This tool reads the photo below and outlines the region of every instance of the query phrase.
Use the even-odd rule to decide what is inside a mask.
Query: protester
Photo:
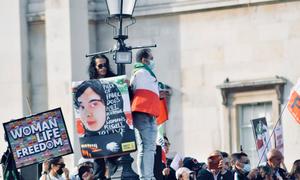
[[[116,74],[112,72],[110,65],[109,60],[105,55],[99,55],[92,57],[92,58],[89,65],[88,70],[89,75],[90,79],[98,79],[103,78],[112,77],[116,76]]]
[[[172,159],[167,157],[166,158],[166,164],[164,164],[164,168],[162,172],[163,176],[163,180],[175,180],[176,178],[176,171],[171,167],[170,166],[170,165],[172,161]],[[170,145],[169,139],[165,136],[164,135],[165,150],[166,156],[168,155],[170,147],[171,143]],[[182,164],[182,160],[181,163],[180,167],[181,167],[183,163]]]
[[[234,153],[231,155],[233,160],[232,162],[233,166],[234,179],[235,178],[237,180],[246,180],[248,179],[247,176],[251,170],[250,161],[246,153],[242,152],[240,153]]]
[[[78,162],[75,172],[72,173],[70,177],[71,180],[77,180],[81,179],[79,177],[78,171],[81,166],[87,166],[91,168],[94,168],[94,159],[88,159],[81,157]]]
[[[258,170],[255,176],[249,177],[251,175],[248,175],[249,178],[247,179],[264,180],[273,180],[272,175],[273,174],[272,169],[268,166],[259,166],[257,170]],[[254,168],[252,171],[255,170]]]
[[[89,167],[91,166],[86,166],[84,165],[80,167],[78,171],[78,175],[80,180],[93,180],[95,179],[93,173],[93,168]]]
[[[224,168],[227,170],[232,170],[232,168],[230,164],[230,158],[227,152],[221,152],[222,158],[223,156]]]
[[[116,74],[112,71],[110,66],[109,59],[104,55],[98,55],[93,57],[92,58],[88,68],[89,78],[92,79],[98,79],[112,77],[116,76]],[[101,158],[95,159],[94,164],[94,174],[96,178],[104,179],[106,178],[105,174],[106,170],[106,163],[109,171],[108,175],[110,176],[115,173],[118,167],[117,164],[117,159],[120,157],[110,157],[112,158],[107,158],[105,159]]]
[[[280,168],[281,163],[283,163],[283,160],[284,158],[282,154],[279,150],[275,149],[272,149],[268,152],[267,157],[267,166],[269,166],[272,170],[273,174],[272,175],[273,179],[279,178],[283,179],[287,179],[287,173],[284,169]]]
[[[293,180],[300,180],[300,159],[299,159],[295,161],[294,161],[290,174],[290,179]]]
[[[194,172],[195,172],[196,177],[198,173],[202,168],[202,166],[205,166],[205,163],[199,163],[197,160],[197,159],[190,157],[185,157],[183,160],[183,167],[185,167],[189,169]]]
[[[13,157],[13,153],[11,152],[9,147],[8,146],[6,151],[2,156],[1,161],[3,173],[3,180],[12,180],[10,179],[18,180],[22,179],[16,167],[15,162]]]
[[[232,172],[225,169],[225,165],[224,164],[222,155],[220,151],[216,150],[217,151],[213,151],[209,156],[207,162],[208,160],[208,169],[202,169],[198,172],[197,179],[200,180],[232,180],[234,179],[233,174]]]
[[[185,167],[181,167],[177,170],[176,171],[176,179],[179,180],[196,180],[196,176],[194,171],[192,171],[189,169]]]
[[[44,161],[43,164],[42,175],[40,178],[40,180],[70,180],[69,175],[69,171],[65,166],[64,160],[62,156],[60,156]],[[63,175],[64,173],[64,177]]]
[[[154,62],[152,53],[150,49],[142,49],[137,52],[136,57],[136,62],[134,66],[133,74],[130,82],[133,93],[132,107],[133,117],[133,123],[136,130],[136,135],[138,151],[137,162],[137,166],[139,177],[143,180],[147,180],[154,179],[154,175],[153,171],[154,167],[154,156],[156,148],[156,144],[157,128],[155,117],[159,116],[159,93],[158,82],[156,77],[153,71],[154,66]]]

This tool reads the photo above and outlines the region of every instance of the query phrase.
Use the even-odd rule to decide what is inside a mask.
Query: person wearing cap
[[[192,171],[189,169],[185,167],[182,167],[176,170],[176,179],[179,180],[196,180],[196,176],[194,171]]]
[[[197,160],[197,159],[190,157],[185,157],[183,160],[183,167],[185,167],[191,170],[192,171],[194,171],[197,176],[198,172],[202,169],[202,166],[205,166],[205,163],[199,163]]]
[[[94,167],[94,159],[89,159],[81,157],[78,162],[76,170],[74,171],[70,177],[71,180],[80,180],[79,173],[79,171],[80,167],[85,166],[93,169]]]

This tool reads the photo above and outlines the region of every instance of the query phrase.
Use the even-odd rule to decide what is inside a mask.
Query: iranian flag
[[[168,112],[166,98],[162,98],[164,99],[160,99],[160,114],[157,118],[156,120],[157,124],[157,139],[156,143],[162,147],[162,162],[166,164],[166,156],[165,149],[164,132],[164,124],[168,119]]]

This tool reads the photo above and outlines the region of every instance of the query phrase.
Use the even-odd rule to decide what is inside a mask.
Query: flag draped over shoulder
[[[289,112],[290,112],[296,121],[300,124],[300,78],[297,83],[293,88],[291,91],[290,96],[287,107],[288,107]]]

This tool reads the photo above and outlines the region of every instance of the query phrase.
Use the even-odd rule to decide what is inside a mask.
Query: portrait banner
[[[61,156],[73,153],[73,150],[69,139],[68,132],[66,127],[61,109],[55,109],[33,115],[19,119],[8,122],[3,124],[9,145],[11,152],[13,152],[13,156],[16,164],[16,167],[19,168],[33,164],[42,162],[50,158],[55,157]]]
[[[267,154],[268,152],[271,148],[271,141],[269,141],[270,137],[268,127],[267,122],[265,117],[261,118],[251,120],[252,127],[257,150],[259,159],[261,159],[261,162],[266,162],[267,160]]]
[[[122,76],[118,76],[109,78],[96,79],[72,83],[72,87],[75,118],[75,122],[79,139],[82,156],[85,158],[96,158],[109,157],[127,154],[136,150],[136,143],[131,111],[128,87],[126,81],[125,83],[126,75]]]

